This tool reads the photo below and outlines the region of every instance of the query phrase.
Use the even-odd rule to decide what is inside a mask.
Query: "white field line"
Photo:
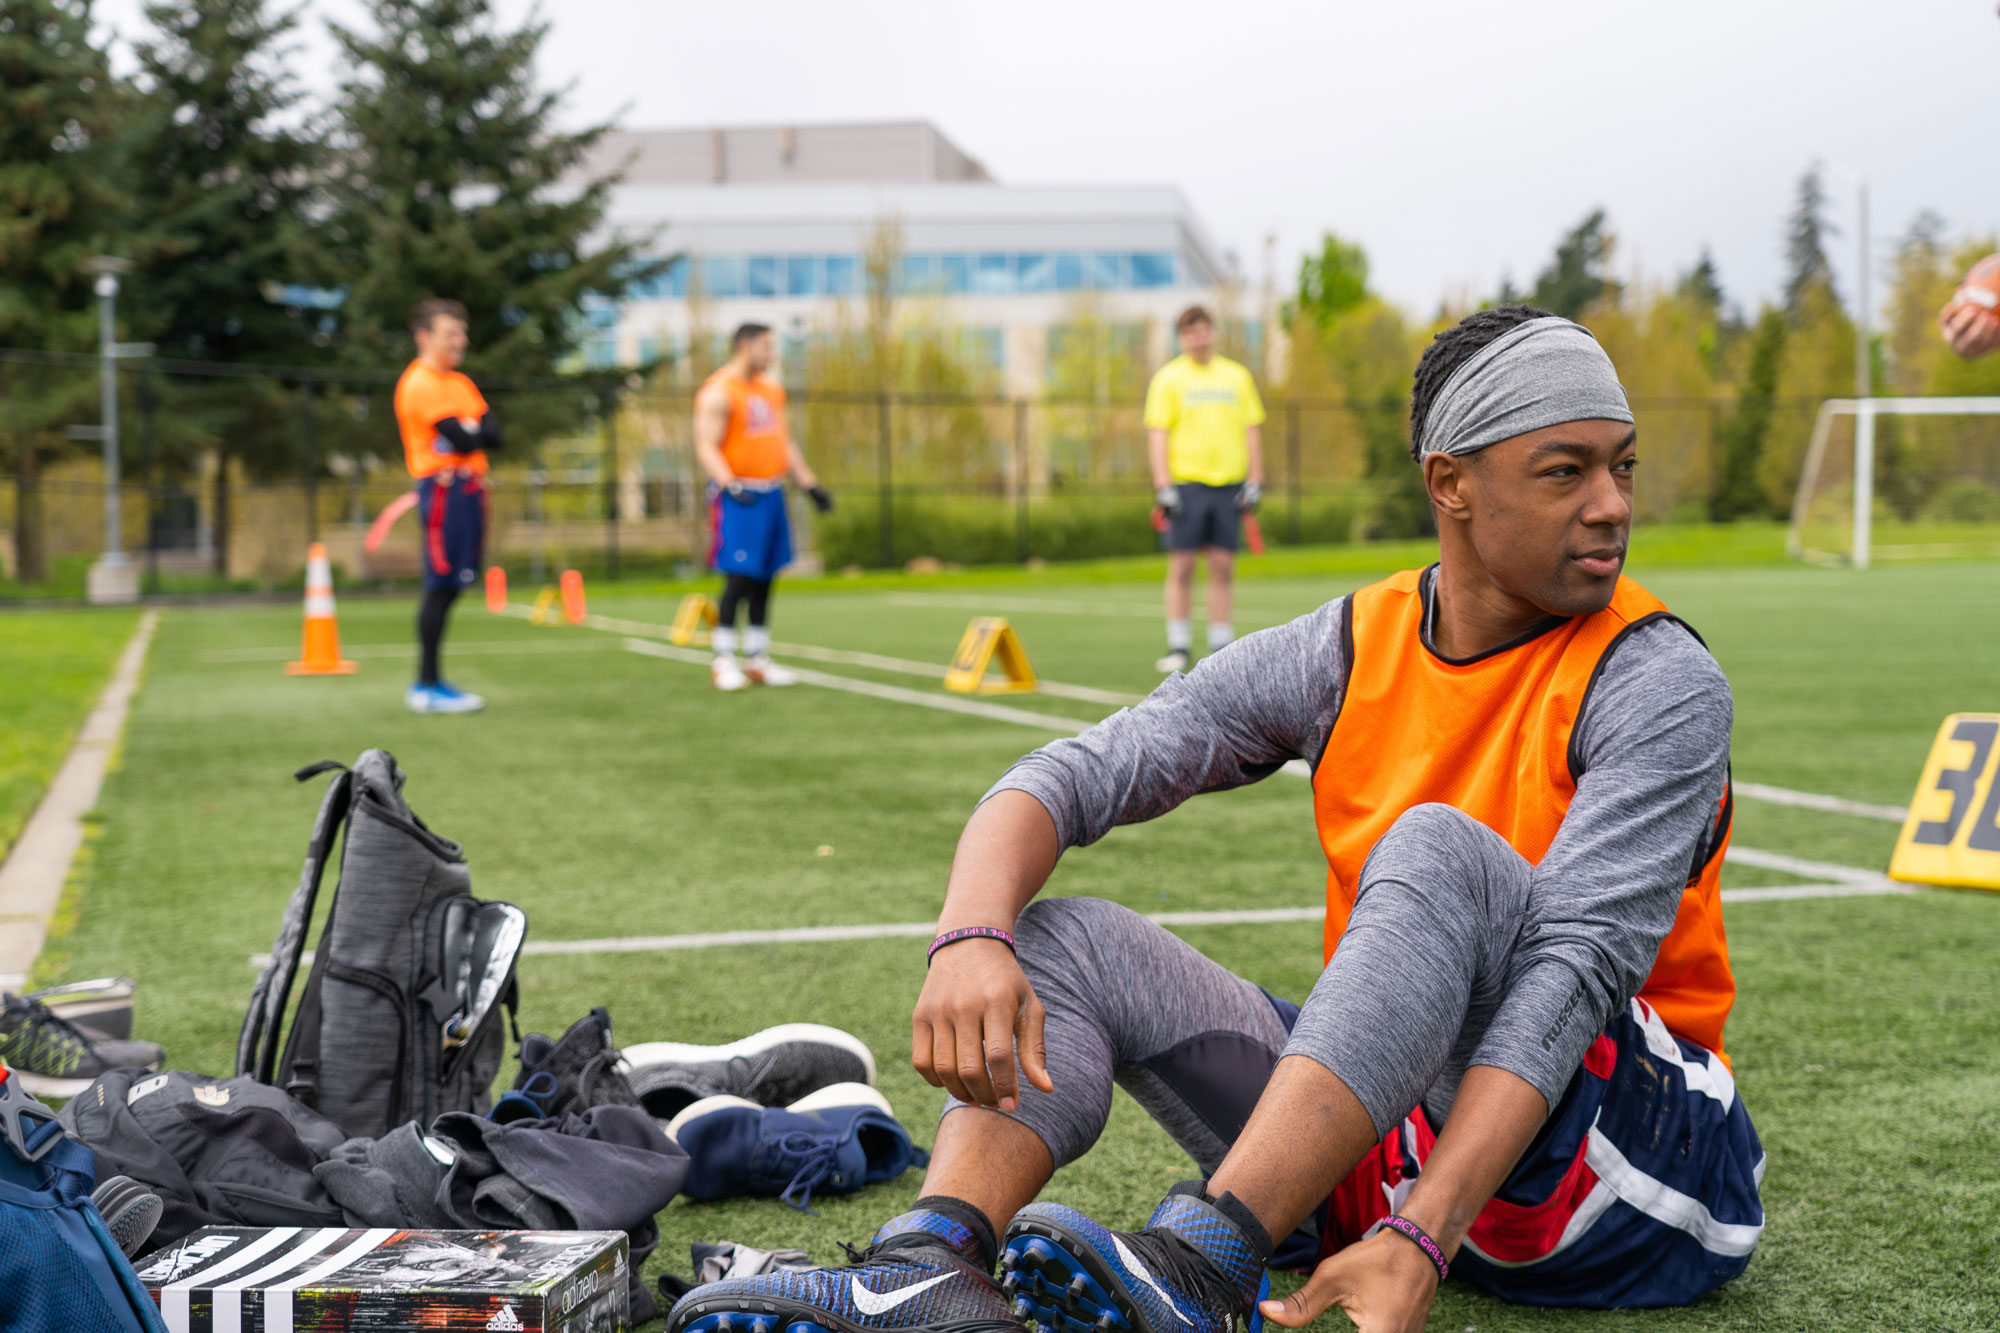
[[[877,654],[774,641],[771,646],[775,654],[835,664],[851,665],[942,680],[948,674],[948,667]],[[1133,706],[1143,701],[1144,696],[1121,693],[1037,678],[1034,692],[1117,707]]]
[[[1902,807],[1859,802],[1837,797],[1748,782],[1733,783],[1735,795],[1771,803],[1877,819],[1902,824],[1908,812]]]
[[[566,639],[534,642],[451,642],[448,655],[537,655],[609,650],[615,646],[607,641],[584,639]],[[246,647],[204,651],[197,660],[209,663],[284,661],[298,656],[295,648]],[[342,650],[345,656],[356,658],[415,658],[419,649],[414,643],[393,644],[344,644]]]
[[[144,611],[114,670],[112,678],[79,731],[76,741],[0,868],[0,988],[20,991],[44,941],[73,861],[84,840],[84,818],[93,810],[120,738],[160,616],[159,610]]]
[[[701,950],[714,948],[851,942],[901,938],[929,939],[936,923],[926,921],[838,926],[826,926],[551,941],[527,941],[522,953],[539,956]],[[1146,919],[1167,927],[1195,927],[1316,922],[1325,920],[1324,905],[1294,907],[1150,913]],[[1723,890],[1722,897],[1726,903],[1917,894],[1924,890],[1884,880],[1878,885],[1847,883],[1802,884]],[[269,954],[253,954],[248,959],[249,966],[260,969],[269,964]],[[307,950],[300,961],[310,967],[314,954]]]

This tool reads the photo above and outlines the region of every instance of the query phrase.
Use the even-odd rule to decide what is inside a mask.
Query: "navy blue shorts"
[[[425,590],[441,588],[464,589],[475,584],[482,566],[489,494],[484,478],[476,476],[455,476],[441,471],[418,481],[418,510],[421,521]]]
[[[1619,1308],[1685,1305],[1741,1274],[1748,1265],[1765,1223],[1759,1191],[1766,1157],[1728,1069],[1714,1053],[1672,1034],[1649,1006],[1637,998],[1613,1014],[1538,1136],[1474,1223],[1452,1266],[1452,1278],[1509,1301],[1544,1306]],[[1352,1243],[1406,1198],[1437,1138],[1420,1107],[1365,1158],[1330,1197],[1318,1232],[1322,1254]],[[1281,1021],[1295,1023],[1298,1008],[1273,996]]]
[[[1242,485],[1217,486],[1192,482],[1177,482],[1176,486],[1181,502],[1177,511],[1169,517],[1169,526],[1163,537],[1164,548],[1170,552],[1189,551],[1211,548],[1233,551],[1239,548],[1241,525],[1238,503]]]
[[[741,501],[721,489],[711,486],[711,567],[724,574],[739,574],[767,583],[794,558],[783,488],[774,486],[767,490],[749,490]]]

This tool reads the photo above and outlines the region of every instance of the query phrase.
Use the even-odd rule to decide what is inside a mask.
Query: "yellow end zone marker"
[[[965,694],[989,694],[1033,691],[1036,686],[1035,674],[1018,636],[1006,619],[997,617],[978,617],[970,623],[955,652],[944,681],[947,691]],[[996,658],[1003,674],[999,681],[989,681],[987,671]]]
[[[717,606],[705,594],[691,593],[682,600],[667,636],[668,642],[681,646],[705,646],[709,641],[709,634],[719,623]]]
[[[545,586],[538,594],[528,618],[531,624],[540,626],[552,623],[550,614],[551,608],[555,606],[560,598],[559,590],[553,586]]]
[[[1890,864],[1889,877],[1898,880],[2000,890],[2000,743],[2000,714],[1961,713],[1945,718],[1931,749]]]

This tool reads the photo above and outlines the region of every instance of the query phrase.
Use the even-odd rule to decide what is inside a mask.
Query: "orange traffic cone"
[[[507,605],[507,578],[503,567],[496,565],[487,568],[485,579],[485,599],[489,612],[497,614],[504,612]]]
[[[579,571],[572,569],[563,572],[559,579],[564,616],[570,625],[582,624],[586,617],[586,607],[583,577]]]
[[[359,669],[356,662],[341,659],[329,559],[324,544],[316,542],[309,547],[304,608],[302,660],[287,664],[285,670],[288,675],[350,675]]]

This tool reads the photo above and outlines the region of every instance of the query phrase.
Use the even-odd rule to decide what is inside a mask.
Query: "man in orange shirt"
[[[775,338],[769,326],[745,322],[733,334],[731,359],[705,382],[694,401],[694,446],[698,462],[710,478],[711,528],[710,565],[725,577],[713,638],[712,681],[719,690],[735,693],[754,683],[780,687],[796,683],[796,676],[769,659],[768,611],[772,582],[793,556],[783,486],[787,474],[797,479],[821,514],[834,505],[785,427],[785,389],[767,373],[775,363]],[[738,661],[738,609],[747,610],[749,625],[742,638],[743,660]]]
[[[425,587],[417,620],[420,655],[419,676],[406,695],[406,706],[415,713],[455,713],[479,711],[482,697],[456,689],[440,676],[439,654],[449,610],[459,594],[479,577],[488,505],[488,453],[501,445],[500,427],[479,390],[460,370],[468,342],[466,309],[456,301],[432,299],[420,303],[411,314],[411,331],[419,352],[398,380],[393,402],[409,471],[417,483]]]
[[[1441,331],[1418,365],[1411,401],[1412,450],[1440,528],[1439,558],[1222,648],[1133,707],[1025,757],[994,785],[961,834],[912,1024],[912,1065],[950,1095],[920,1197],[850,1267],[726,1280],[689,1292],[670,1315],[667,1333],[721,1333],[753,1318],[843,1331],[1004,1330],[1012,1319],[1075,1333],[1227,1333],[1254,1313],[1295,1328],[1338,1306],[1367,1333],[1416,1333],[1447,1275],[1515,1303],[1603,1308],[1686,1304],[1743,1272],[1761,1236],[1763,1151],[1721,1048],[1734,991],[1720,909],[1720,871],[1729,831],[1730,688],[1699,638],[1624,572],[1637,456],[1635,420],[1610,360],[1583,327],[1533,308],[1505,305]],[[1323,970],[1303,1005],[1277,998],[1121,904],[1041,894],[1064,854],[1203,793],[1259,781],[1296,762],[1312,768],[1312,815],[1328,864]],[[1188,1152],[1199,1177],[1172,1187],[1143,1229],[1122,1230],[1036,1195],[1105,1130],[1118,1084]],[[1312,1279],[1282,1302],[1263,1299],[1268,1268],[1312,1268]]]

